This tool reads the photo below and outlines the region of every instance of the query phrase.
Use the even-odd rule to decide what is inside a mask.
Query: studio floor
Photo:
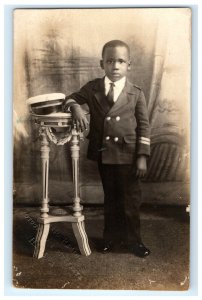
[[[44,257],[40,259],[33,258],[34,244],[37,228],[37,218],[39,214],[40,207],[15,207],[13,217],[13,287],[17,288],[42,289],[70,289],[121,290],[147,290],[181,291],[189,289],[189,216],[184,206],[158,206],[144,205],[141,211],[141,224],[143,240],[145,244],[151,251],[150,257],[142,258],[135,257],[127,248],[116,247],[113,252],[106,254],[102,254],[99,250],[101,244],[103,224],[103,208],[98,206],[92,207],[84,207],[85,223],[92,254],[87,257],[80,255],[70,223],[52,223],[48,238]],[[54,213],[64,214],[66,208],[64,206],[60,207],[52,206],[51,209]]]

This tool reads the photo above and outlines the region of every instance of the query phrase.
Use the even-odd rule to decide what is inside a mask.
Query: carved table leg
[[[48,203],[49,199],[48,198],[48,187],[49,165],[49,155],[50,149],[46,134],[46,130],[43,126],[40,133],[42,137],[41,146],[42,171],[43,192],[42,201],[41,214],[40,223],[38,229],[35,246],[34,257],[39,258],[43,257],[44,252],[47,238],[49,232],[50,224],[44,222],[48,217],[49,208]]]
[[[85,229],[84,221],[80,221],[82,222],[78,222],[72,223],[72,225],[73,231],[77,241],[81,254],[87,256],[91,254],[91,251],[88,243],[88,239],[86,234]]]
[[[35,247],[34,254],[33,256],[38,259],[43,257],[45,249],[46,243],[46,242],[48,235],[50,227],[50,226],[49,222],[48,224],[39,224],[38,230],[36,238],[36,242]]]
[[[74,210],[73,216],[78,217],[82,216],[82,211],[83,207],[80,205],[79,188],[79,152],[80,148],[79,143],[79,134],[76,129],[72,130],[71,152],[72,161],[73,175],[74,196],[73,203],[73,212]],[[87,256],[91,254],[91,251],[88,243],[88,239],[85,231],[84,222],[82,221],[77,221],[79,222],[72,223],[73,230],[81,253],[82,254]]]

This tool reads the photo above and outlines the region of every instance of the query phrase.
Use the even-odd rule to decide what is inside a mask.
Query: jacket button
[[[116,121],[120,121],[120,116],[117,116],[116,119]]]
[[[105,119],[108,121],[112,120],[111,119],[111,117],[109,116]]]
[[[117,137],[115,137],[114,140],[116,142],[120,139]]]
[[[105,139],[108,140],[111,138],[108,136],[107,135]]]

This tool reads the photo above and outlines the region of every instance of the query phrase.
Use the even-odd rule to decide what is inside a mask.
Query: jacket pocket
[[[127,135],[129,136],[124,136],[123,139],[123,152],[130,153],[131,153],[135,152],[136,146],[136,136],[132,135]]]

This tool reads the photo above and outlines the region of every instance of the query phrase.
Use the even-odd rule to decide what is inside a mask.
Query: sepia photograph
[[[28,289],[159,291],[187,291],[190,287],[190,168],[191,70],[192,10],[188,7],[170,7],[104,8],[18,8],[13,10],[13,191],[12,269],[13,289]]]

